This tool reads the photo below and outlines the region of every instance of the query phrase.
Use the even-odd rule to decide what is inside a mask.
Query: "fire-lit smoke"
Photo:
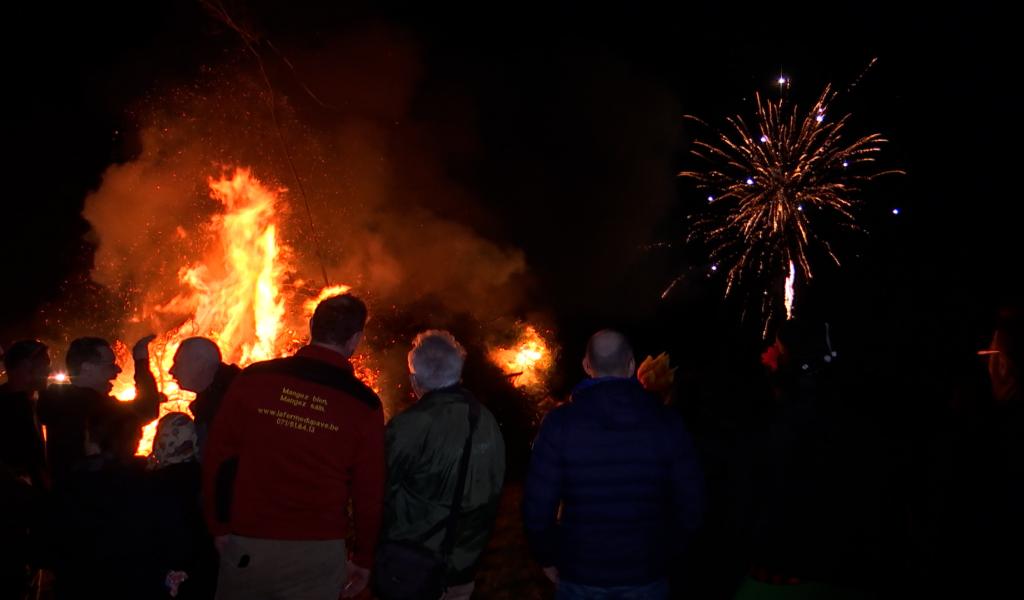
[[[419,78],[415,48],[401,37],[379,32],[354,36],[324,51],[315,64],[337,64],[316,82],[335,109],[328,111],[301,106],[302,95],[275,94],[273,115],[265,83],[244,56],[210,69],[196,82],[154,94],[132,114],[138,124],[138,153],[134,159],[108,168],[98,189],[87,198],[83,214],[92,226],[91,240],[97,247],[92,277],[125,309],[100,330],[127,342],[152,331],[159,336],[152,348],[153,368],[165,394],[186,399],[167,375],[177,344],[187,336],[205,335],[218,342],[227,361],[245,364],[291,351],[308,336],[307,319],[317,300],[343,288],[322,292],[324,271],[333,286],[350,285],[370,306],[371,319],[363,349],[368,356],[400,356],[416,331],[382,329],[408,306],[428,306],[427,317],[411,320],[437,327],[466,316],[480,323],[499,323],[483,335],[504,335],[521,310],[527,280],[522,252],[492,242],[476,228],[489,226],[471,191],[451,175],[474,142],[472,119],[430,119],[412,110]],[[399,361],[388,361],[384,369],[357,359],[356,371],[388,400],[406,380]],[[118,388],[125,395],[131,373],[127,371]],[[124,348],[118,355],[123,368],[131,363]]]
[[[317,86],[333,104],[348,107],[332,112],[301,107],[303,95],[292,98],[282,92],[275,96],[279,128],[274,125],[264,84],[244,57],[235,64],[215,68],[198,82],[154,97],[138,109],[140,149],[136,160],[109,167],[100,189],[87,200],[85,213],[98,241],[94,279],[144,306],[166,303],[166,287],[153,284],[176,276],[182,264],[192,264],[212,241],[195,232],[221,207],[206,194],[204,179],[221,165],[244,165],[269,186],[290,189],[276,235],[293,249],[296,270],[304,280],[322,279],[320,254],[331,283],[346,282],[381,306],[404,305],[427,299],[453,313],[473,313],[484,319],[512,316],[522,307],[526,263],[521,251],[491,242],[477,227],[493,229],[471,189],[450,174],[459,171],[476,143],[472,108],[431,118],[412,112],[420,75],[415,47],[398,34],[371,32],[340,41],[308,64],[336,65],[337,70],[312,71]],[[295,180],[286,158],[293,161],[302,184]],[[304,213],[307,200],[312,220]]]

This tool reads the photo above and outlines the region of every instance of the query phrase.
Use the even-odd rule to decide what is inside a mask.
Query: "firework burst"
[[[712,136],[711,141],[697,140],[692,153],[708,166],[704,170],[684,171],[679,175],[694,180],[713,209],[698,219],[690,237],[697,236],[710,245],[713,263],[725,266],[726,296],[746,281],[757,282],[760,291],[764,283],[787,277],[782,295],[788,317],[792,315],[796,279],[809,280],[813,274],[810,252],[819,245],[835,264],[840,263],[829,241],[816,234],[814,226],[820,224],[858,230],[853,211],[863,183],[882,175],[900,171],[874,169],[877,155],[887,140],[875,133],[849,141],[845,133],[850,114],[835,118],[828,109],[836,94],[828,86],[807,113],[783,99],[767,100],[756,94],[756,113],[752,127],[739,115],[727,119],[728,127]],[[779,295],[764,292],[761,308],[766,328],[777,306]]]

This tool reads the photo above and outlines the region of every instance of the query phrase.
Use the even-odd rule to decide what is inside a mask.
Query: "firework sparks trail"
[[[787,320],[792,319],[793,315],[795,298],[795,291],[794,287],[795,283],[795,266],[792,261],[789,264],[789,273],[785,281],[784,292],[785,299],[784,300]]]
[[[824,222],[859,231],[854,215],[857,194],[865,183],[877,177],[902,171],[874,169],[877,155],[887,140],[877,132],[849,141],[846,132],[850,115],[835,116],[828,111],[836,95],[828,86],[806,113],[782,98],[770,101],[756,94],[756,111],[752,126],[740,115],[727,118],[728,127],[716,133],[710,141],[698,139],[692,153],[707,166],[704,170],[683,171],[678,175],[692,179],[707,197],[711,211],[698,220],[691,236],[703,239],[710,247],[713,262],[724,266],[727,296],[747,280],[764,290],[764,281],[788,272],[784,302],[790,316],[797,277],[806,282],[814,276],[809,252],[817,245],[837,264],[839,260],[828,241],[816,235],[813,225]],[[761,309],[767,327],[777,301],[773,295],[766,294]]]

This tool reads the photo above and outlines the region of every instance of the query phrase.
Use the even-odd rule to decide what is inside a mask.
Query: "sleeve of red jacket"
[[[244,401],[248,395],[245,391],[247,383],[244,375],[238,377],[225,395],[223,402],[211,425],[203,460],[203,479],[202,496],[204,513],[211,535],[217,536],[229,533],[229,523],[224,514],[226,510],[220,508],[226,503],[230,503],[230,498],[225,496],[233,482],[234,473],[227,473],[228,469],[237,467],[237,458],[241,449],[242,435],[244,428]]]
[[[356,538],[352,561],[363,568],[372,568],[375,550],[382,520],[382,509],[385,485],[385,435],[383,411],[378,409],[368,415],[360,439],[353,468],[352,485],[353,517]]]

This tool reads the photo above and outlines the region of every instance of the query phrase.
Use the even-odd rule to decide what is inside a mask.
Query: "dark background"
[[[840,110],[854,112],[854,132],[882,131],[891,141],[885,161],[908,172],[869,188],[860,218],[868,233],[841,246],[844,269],[825,269],[799,300],[804,311],[826,314],[877,359],[930,365],[982,342],[994,306],[1017,290],[1015,224],[1009,208],[1017,182],[1015,144],[1020,128],[1010,93],[1016,66],[1009,20],[977,3],[958,11],[900,13],[885,5],[858,4],[842,10],[640,5],[596,7],[518,3],[483,9],[410,8],[402,3],[350,3],[325,9],[308,3],[247,2],[227,5],[238,18],[283,48],[382,22],[408,32],[422,50],[421,101],[429,112],[433,89],[455,87],[474,102],[479,146],[473,160],[459,165],[458,175],[479,194],[488,237],[522,248],[537,282],[531,300],[553,314],[569,355],[574,357],[588,331],[605,323],[626,327],[651,351],[685,339],[689,347],[708,348],[737,327],[739,307],[720,301],[721,278],[709,279],[703,251],[677,243],[673,249],[644,250],[651,242],[681,242],[701,195],[675,173],[694,164],[687,154],[691,131],[682,129],[682,114],[696,114],[714,123],[735,112],[748,112],[753,91],[770,94],[781,70],[794,80],[793,98],[809,103],[826,82],[845,89],[875,56],[879,61],[841,101]],[[2,302],[4,338],[22,333],[18,325],[33,321],[37,309],[86,276],[92,259],[80,205],[108,164],[132,159],[132,124],[125,109],[159,85],[188,81],[239,40],[196,2],[110,3],[85,8],[16,8],[6,21],[3,51],[8,68],[3,102],[6,179],[3,246],[6,289]],[[688,277],[664,302],[658,294],[680,272]],[[737,338],[758,343],[756,322]]]
[[[742,320],[739,300],[722,300],[723,279],[710,275],[705,249],[681,243],[704,196],[675,173],[695,166],[688,153],[694,131],[684,127],[683,114],[694,114],[714,123],[735,112],[750,113],[753,91],[772,95],[780,72],[793,79],[792,99],[809,104],[828,82],[842,92],[838,110],[852,112],[854,133],[882,132],[891,142],[885,149],[885,164],[907,172],[868,187],[858,219],[866,232],[841,243],[842,269],[825,266],[797,298],[800,315],[830,321],[838,349],[854,377],[872,431],[865,434],[884,465],[888,569],[903,569],[902,555],[931,536],[908,525],[910,514],[928,514],[935,439],[951,406],[984,396],[982,363],[974,353],[988,343],[995,310],[1020,295],[1018,201],[1020,170],[1017,32],[1009,16],[980,2],[954,9],[897,10],[892,3],[853,3],[834,8],[630,3],[509,3],[458,9],[390,2],[368,3],[247,2],[227,4],[234,16],[283,50],[311,48],[364,27],[384,25],[406,33],[420,49],[422,74],[412,103],[421,118],[445,123],[452,93],[473,104],[476,146],[450,162],[450,174],[480,198],[476,209],[447,215],[477,228],[484,236],[524,250],[531,278],[526,308],[550,314],[562,353],[554,390],[564,394],[581,374],[577,361],[592,330],[613,325],[631,334],[640,355],[669,350],[682,375],[677,394],[700,438],[728,443],[717,433],[759,413],[742,382],[755,369],[763,343],[758,320]],[[52,323],[42,308],[86,290],[94,251],[81,204],[109,164],[131,160],[138,147],[129,108],[159,86],[186,84],[207,66],[240,49],[239,38],[196,2],[113,2],[68,7],[18,6],[7,10],[0,42],[5,66],[2,102],[4,168],[0,340],[39,334]],[[685,276],[665,301],[660,293],[680,273]],[[847,88],[876,56],[878,60],[852,90]],[[704,444],[713,477],[715,442]]]

